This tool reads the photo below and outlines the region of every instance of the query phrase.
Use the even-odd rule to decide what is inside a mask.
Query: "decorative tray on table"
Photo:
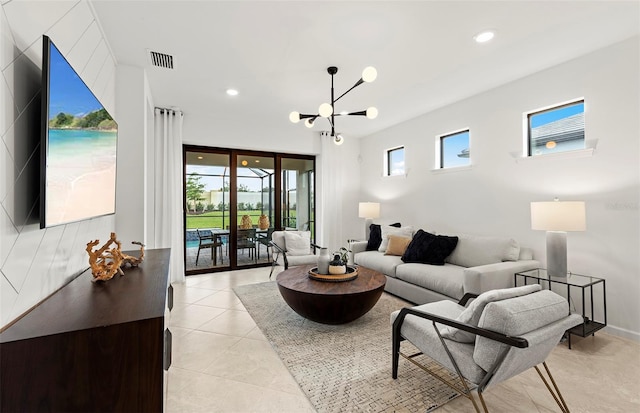
[[[313,267],[309,272],[309,278],[320,281],[333,282],[340,282],[349,281],[354,279],[358,276],[357,267],[347,266],[346,269],[346,273],[337,275],[329,274],[322,274],[318,273],[318,267]]]

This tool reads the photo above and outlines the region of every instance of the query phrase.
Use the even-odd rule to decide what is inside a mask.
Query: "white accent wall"
[[[426,114],[361,140],[360,198],[381,203],[381,222],[399,221],[403,224],[451,235],[460,233],[513,237],[523,245],[534,249],[536,259],[545,262],[545,232],[530,230],[530,202],[554,199],[586,201],[587,231],[568,233],[568,267],[571,272],[606,278],[609,331],[640,340],[640,150],[639,38],[636,37]],[[513,155],[523,151],[523,113],[528,111],[581,97],[585,99],[586,141],[598,141],[592,156],[550,156],[537,159],[517,159]],[[471,167],[443,172],[434,172],[436,135],[463,128],[470,128]],[[406,176],[382,177],[384,150],[401,145],[406,149]]]
[[[107,240],[114,227],[114,215],[40,230],[39,225],[39,185],[42,34],[48,35],[111,114],[117,119],[115,111],[115,91],[116,63],[89,4],[85,1],[3,1],[0,16],[0,155],[0,326],[6,325],[80,273],[88,267],[88,257],[85,250],[87,242],[94,239]]]

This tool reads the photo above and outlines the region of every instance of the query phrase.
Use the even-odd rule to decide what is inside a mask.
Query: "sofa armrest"
[[[366,241],[355,241],[350,244],[351,253],[355,255],[357,253],[366,251],[366,249],[368,242]]]
[[[518,272],[525,271],[537,268],[540,268],[540,263],[535,260],[521,260],[519,261],[509,261],[467,268],[463,269],[463,289],[464,293],[471,293],[480,294],[490,290],[514,287],[514,274]]]

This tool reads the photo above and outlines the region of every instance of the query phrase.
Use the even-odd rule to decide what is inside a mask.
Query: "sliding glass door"
[[[230,154],[202,151],[193,151],[185,150],[185,203],[184,207],[185,217],[185,246],[186,272],[207,272],[216,267],[230,267],[230,260],[228,252],[229,237],[228,230],[231,221],[230,202]]]
[[[315,240],[314,198],[315,176],[315,161],[313,156],[294,155],[190,146],[184,146],[184,178],[185,254],[187,275],[222,270],[234,269],[271,264],[271,250],[268,244],[275,229],[293,229],[308,230],[312,232],[311,238]]]
[[[235,189],[236,203],[237,231],[234,236],[236,248],[236,262],[238,267],[269,262],[268,246],[275,223],[275,213],[273,199],[275,191],[275,156],[264,156],[242,152],[236,154],[235,170],[236,182]]]

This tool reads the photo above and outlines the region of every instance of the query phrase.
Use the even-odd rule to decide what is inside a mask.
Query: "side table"
[[[538,268],[514,274],[514,285],[519,286],[518,280],[522,279],[522,285],[527,285],[529,281],[541,284],[543,288],[546,288],[550,290],[566,288],[566,297],[571,308],[571,295],[572,289],[578,289],[581,294],[581,303],[583,323],[567,331],[568,343],[568,348],[571,349],[571,334],[583,337],[590,335],[603,328],[607,325],[606,304],[606,287],[604,279],[572,273],[568,273],[567,277],[550,276],[545,269]],[[594,285],[597,289],[601,289],[602,311],[602,317],[598,317],[598,321],[595,320],[594,311]],[[588,291],[588,304],[585,299]],[[588,306],[590,310],[587,315]]]

